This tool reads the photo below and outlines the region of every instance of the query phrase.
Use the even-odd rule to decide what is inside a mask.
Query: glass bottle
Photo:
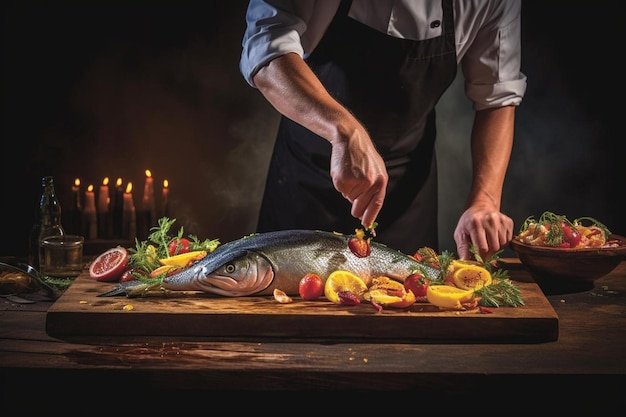
[[[61,223],[61,206],[55,192],[53,176],[44,176],[42,179],[42,192],[37,209],[36,220],[31,232],[29,244],[29,262],[35,269],[39,270],[42,257],[41,248],[41,243],[45,237],[56,235],[64,235],[64,230]]]

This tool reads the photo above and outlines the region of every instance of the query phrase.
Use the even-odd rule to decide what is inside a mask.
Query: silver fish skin
[[[352,253],[348,246],[348,239],[354,236],[325,231],[296,229],[253,234],[221,245],[191,267],[177,274],[164,278],[160,288],[172,291],[197,291],[231,297],[258,295],[271,295],[274,289],[279,289],[290,295],[298,295],[299,282],[306,273],[315,273],[325,281],[332,271],[345,270],[356,274],[369,286],[373,278],[383,275],[401,282],[411,273],[425,268],[433,273],[438,273],[434,269],[418,262],[413,257],[374,241],[370,241],[371,253],[366,257],[359,257]],[[141,294],[130,280],[112,291],[101,296],[119,295],[124,292],[129,297]]]

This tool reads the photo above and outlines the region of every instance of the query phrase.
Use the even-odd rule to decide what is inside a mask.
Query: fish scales
[[[290,295],[298,295],[299,280],[307,273],[315,273],[325,280],[334,270],[347,270],[360,277],[369,285],[374,277],[383,275],[402,282],[408,275],[424,265],[408,255],[374,241],[370,242],[371,252],[368,257],[358,257],[349,250],[348,240],[354,236],[315,230],[284,230],[250,235],[221,245],[191,267],[179,273],[165,278],[160,286],[166,290],[179,291],[199,291],[226,296],[270,295],[274,289],[279,289]],[[116,295],[123,293],[130,297],[137,292],[131,281],[120,285]]]

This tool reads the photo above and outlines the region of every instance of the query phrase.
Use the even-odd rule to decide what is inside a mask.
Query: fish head
[[[254,251],[244,251],[238,256],[234,257],[211,271],[206,269],[204,273],[197,274],[195,285],[199,290],[215,294],[232,297],[252,295],[260,292],[269,287],[273,281],[275,276],[273,267],[270,261],[261,253]]]

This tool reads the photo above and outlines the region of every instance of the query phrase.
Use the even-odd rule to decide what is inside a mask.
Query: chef
[[[520,0],[465,0],[393,1],[389,0],[315,1],[250,0],[246,14],[247,26],[243,37],[240,70],[247,83],[260,91],[281,115],[258,221],[258,232],[303,228],[352,233],[355,228],[376,226],[376,241],[409,254],[426,245],[438,251],[436,136],[436,104],[461,69],[465,82],[465,91],[476,112],[470,139],[473,171],[471,190],[454,233],[459,259],[471,259],[470,245],[486,258],[509,243],[513,234],[513,220],[500,210],[502,190],[513,144],[515,108],[521,103],[526,87],[526,77],[520,70]]]

